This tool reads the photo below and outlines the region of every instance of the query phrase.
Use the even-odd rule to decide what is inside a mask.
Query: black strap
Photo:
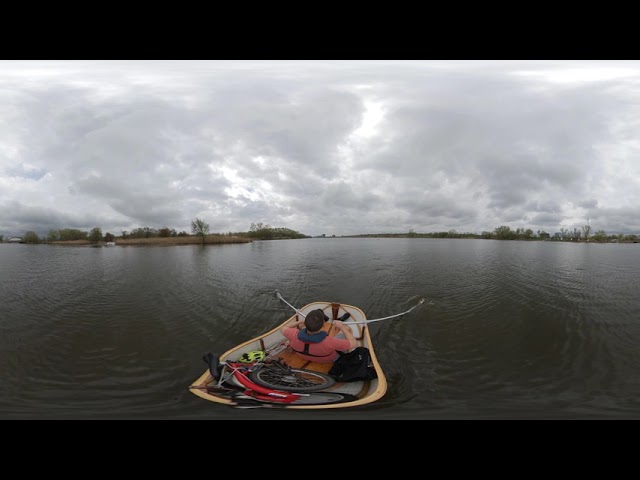
[[[324,355],[316,355],[309,353],[309,349],[310,343],[304,343],[304,347],[303,351],[299,351],[295,349],[292,346],[292,348],[295,352],[303,354],[314,357],[327,357],[332,355],[331,353]]]

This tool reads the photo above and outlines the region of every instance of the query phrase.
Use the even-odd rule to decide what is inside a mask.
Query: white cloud
[[[45,234],[50,228],[99,228],[115,233],[140,227],[189,229],[193,218],[204,218],[215,232],[247,231],[252,221],[289,228],[311,235],[392,232],[470,231],[478,233],[504,225],[549,231],[578,227],[589,221],[593,230],[640,233],[640,141],[640,61],[40,61],[0,61],[0,234],[7,236],[33,230]]]

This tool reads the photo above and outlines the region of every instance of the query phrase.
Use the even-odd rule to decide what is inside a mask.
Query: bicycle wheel
[[[336,383],[335,379],[323,373],[314,371],[291,368],[283,368],[272,366],[265,366],[249,373],[249,379],[261,386],[278,390],[296,392],[312,392],[322,390],[330,387]]]

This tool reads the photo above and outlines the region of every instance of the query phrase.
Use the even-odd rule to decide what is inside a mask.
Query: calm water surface
[[[640,419],[640,244],[585,244],[449,239],[349,239],[331,238],[261,242],[239,245],[105,248],[0,244],[0,419]],[[293,311],[272,294],[276,289],[296,307],[315,301],[336,301],[361,307],[371,320],[407,311],[416,295],[431,300],[406,316],[371,324],[372,342],[389,384],[386,396],[375,404],[344,410],[308,411],[240,410],[206,401],[188,392],[188,385],[205,371],[203,352],[222,352],[283,322]]]

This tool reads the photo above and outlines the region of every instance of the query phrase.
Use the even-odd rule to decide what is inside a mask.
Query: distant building
[[[21,237],[10,237],[8,240],[9,243],[22,243],[23,241]]]

